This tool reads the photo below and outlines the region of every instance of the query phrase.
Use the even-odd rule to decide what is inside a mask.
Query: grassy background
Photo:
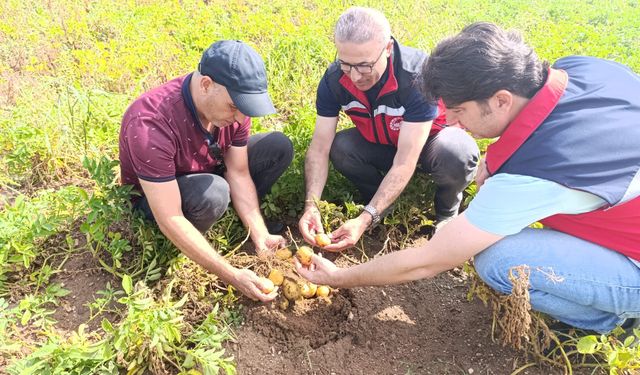
[[[70,231],[71,226],[89,214],[83,232],[95,243],[108,239],[103,246],[114,256],[110,265],[117,272],[119,256],[127,249],[110,225],[125,212],[110,207],[123,198],[109,189],[110,159],[117,159],[117,143],[120,119],[128,104],[144,91],[195,68],[203,50],[218,39],[242,39],[257,49],[266,62],[271,94],[279,113],[256,121],[255,131],[282,130],[293,139],[297,157],[263,207],[269,216],[297,215],[302,205],[304,153],[312,135],[315,113],[314,105],[316,84],[335,54],[331,36],[333,24],[341,12],[353,3],[342,1],[259,0],[245,1],[154,1],[60,0],[56,1],[6,0],[0,2],[0,203],[5,204],[0,214],[0,291],[5,298],[0,298],[0,354],[12,361],[27,354],[17,349],[15,331],[37,323],[32,316],[56,308],[52,301],[61,296],[60,291],[43,289],[49,279],[38,269],[31,268],[32,262],[49,254],[44,241],[52,236]],[[401,43],[429,51],[443,37],[456,33],[465,25],[478,20],[491,21],[508,28],[519,28],[541,57],[551,61],[570,54],[590,55],[615,60],[640,72],[640,6],[638,1],[546,1],[536,0],[486,1],[464,0],[408,1],[363,1],[356,5],[373,6],[383,11],[391,22],[393,34]],[[330,175],[325,199],[348,199],[354,191],[340,176]],[[29,344],[27,353],[48,347],[61,349],[60,338],[50,333]],[[18,284],[27,292],[11,293],[17,287],[6,276],[21,270],[43,282]],[[59,366],[68,355],[67,351],[33,357],[47,360],[43,362],[63,373],[78,364],[74,362],[63,372]],[[111,343],[130,333],[124,323],[114,331],[105,326],[98,336]],[[226,231],[214,234],[216,242],[230,246],[242,236]],[[134,246],[154,245],[158,233],[146,235],[139,229]],[[129,290],[123,304],[131,307],[135,295],[142,299],[146,292]],[[113,372],[123,364],[104,360],[101,365]],[[159,257],[144,257],[140,267],[160,262]],[[123,321],[159,318],[133,314]],[[128,271],[117,273],[126,283]],[[164,304],[162,308],[179,310],[178,306]],[[155,280],[147,271],[144,280]],[[101,221],[95,217],[111,218],[111,222]],[[83,158],[95,161],[83,166]],[[106,156],[102,164],[95,162]],[[70,245],[64,250],[73,253]]]
[[[317,82],[335,54],[331,39],[333,22],[350,3],[335,1],[117,1],[29,1],[7,0],[0,5],[3,19],[0,25],[0,150],[0,183],[40,187],[44,184],[78,175],[83,157],[101,155],[116,157],[120,116],[132,100],[146,90],[194,69],[203,50],[217,39],[242,39],[256,48],[266,61],[271,94],[279,111],[277,115],[256,121],[258,131],[269,128],[283,129],[295,139],[297,156],[293,169],[298,169],[314,123],[314,101]],[[583,54],[613,59],[640,71],[640,7],[637,1],[496,1],[388,1],[362,2],[383,10],[392,24],[393,33],[401,43],[428,50],[442,38],[457,32],[466,24],[480,20],[493,21],[503,26],[520,28],[541,57],[552,61],[568,54]]]

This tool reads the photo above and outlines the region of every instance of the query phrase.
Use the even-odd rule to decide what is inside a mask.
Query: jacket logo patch
[[[391,120],[389,124],[390,129],[394,131],[399,131],[402,123],[403,122],[403,118],[401,117],[396,117],[392,119]]]

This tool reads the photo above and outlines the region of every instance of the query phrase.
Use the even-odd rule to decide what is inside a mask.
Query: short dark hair
[[[544,85],[548,72],[549,64],[545,61],[540,61],[533,49],[524,42],[520,33],[516,31],[506,31],[494,24],[485,22],[478,22],[465,27],[458,35],[444,39],[435,47],[422,69],[421,84],[424,94],[431,100],[442,99],[447,106],[454,106],[467,101],[480,101],[488,99],[499,90],[504,89],[522,97],[531,98]]]

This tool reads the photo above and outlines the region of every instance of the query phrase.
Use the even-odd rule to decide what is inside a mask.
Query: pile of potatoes
[[[286,277],[281,270],[272,267],[267,278],[272,283],[268,283],[269,287],[262,291],[269,294],[276,286],[280,286],[282,290],[282,296],[277,301],[277,305],[280,309],[285,310],[289,307],[290,303],[303,299],[308,299],[316,297],[328,297],[331,293],[330,287],[323,285],[317,285],[302,279],[296,280]],[[295,254],[296,258],[304,265],[310,265],[313,251],[309,246],[300,246]],[[293,254],[289,248],[283,248],[276,251],[275,255],[278,259],[292,261]]]

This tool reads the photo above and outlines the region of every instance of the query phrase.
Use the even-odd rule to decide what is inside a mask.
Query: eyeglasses
[[[216,160],[216,172],[220,173],[222,174],[226,172],[226,166],[224,160],[224,155],[221,147],[218,142],[212,143],[208,142],[208,151],[210,156]]]
[[[379,61],[387,47],[387,45],[385,45],[377,58],[373,63],[369,64],[363,63],[354,65],[342,61],[338,59],[340,65],[340,69],[342,70],[344,74],[350,74],[352,69],[355,69],[359,73],[364,75],[366,74],[370,74],[373,72],[373,68],[378,61]]]

